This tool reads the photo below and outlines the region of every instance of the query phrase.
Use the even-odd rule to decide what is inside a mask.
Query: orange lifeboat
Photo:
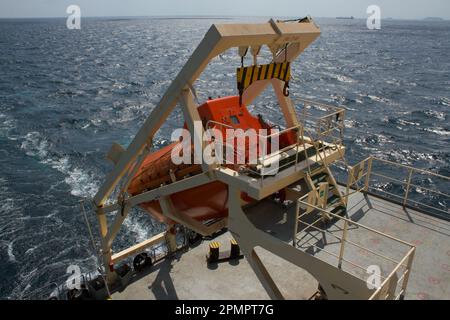
[[[171,159],[172,150],[182,142],[175,142],[147,156],[131,182],[128,191],[131,195],[135,195],[158,188],[162,185],[170,183],[174,180],[180,180],[187,176],[195,175],[202,172],[201,166],[197,164],[187,164],[175,165]],[[228,217],[228,186],[218,181],[207,184],[170,195],[174,207],[180,213],[201,222]],[[272,128],[261,119],[250,114],[245,106],[240,104],[239,96],[233,96],[206,101],[198,109],[204,128],[209,122],[224,124],[215,128],[222,131],[223,137],[226,137],[225,133],[227,128],[241,129],[245,131],[249,129],[268,129]],[[163,214],[158,201],[151,201],[140,206],[161,222],[170,222]],[[286,134],[280,136],[280,147],[295,143],[294,135]],[[243,194],[242,198],[244,202],[252,202],[251,198]]]

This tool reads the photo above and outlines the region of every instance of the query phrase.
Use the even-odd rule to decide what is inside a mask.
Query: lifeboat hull
[[[182,142],[176,142],[148,155],[132,180],[128,190],[131,195],[135,195],[181,180],[187,176],[191,176],[202,173],[201,165],[189,164],[174,165],[171,158],[172,151]],[[217,181],[170,195],[175,211],[198,221],[204,221],[223,218],[228,216],[228,188],[226,184]],[[215,128],[222,130],[225,138],[225,129],[231,127],[244,130],[252,129],[257,130],[271,128],[259,117],[255,117],[249,113],[246,107],[240,103],[238,95],[208,101],[197,108],[205,128],[209,121],[226,124]],[[165,217],[158,201],[153,201],[140,205],[160,222],[169,223],[170,219]],[[280,145],[291,144],[295,139],[291,136],[285,135],[280,137]],[[254,201],[244,193],[241,198],[244,204]],[[246,151],[249,147],[247,142]]]

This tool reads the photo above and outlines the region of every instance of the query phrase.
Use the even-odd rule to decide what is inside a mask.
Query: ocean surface
[[[213,22],[228,23],[232,19],[82,19],[81,30],[68,30],[64,19],[14,20],[0,20],[0,299],[24,298],[38,288],[60,281],[69,265],[79,265],[84,273],[96,268],[96,261],[79,207],[79,200],[93,196],[112,166],[104,158],[113,142],[128,144]],[[317,19],[323,34],[293,65],[292,95],[344,106],[347,110],[346,132],[347,158],[351,164],[372,155],[450,176],[450,22],[384,21],[380,31],[369,31],[363,20]],[[196,84],[199,100],[236,93],[235,70],[240,61],[235,49],[216,59]],[[161,226],[144,215],[131,214],[115,243],[116,248],[145,239],[160,230]],[[251,109],[278,123],[281,117],[271,93],[267,92]],[[167,145],[172,129],[181,126],[182,114],[176,110],[154,140],[157,146]],[[419,179],[418,184],[430,187],[444,187],[432,179]],[[421,188],[413,188],[412,197],[426,196]],[[446,199],[435,199],[445,209],[450,205]],[[394,185],[380,184],[379,188],[396,189]],[[386,174],[396,176],[400,172],[386,169]],[[91,213],[90,218],[95,225],[95,218]]]

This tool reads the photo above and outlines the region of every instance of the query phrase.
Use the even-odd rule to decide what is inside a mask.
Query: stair
[[[312,175],[315,175],[318,171],[322,170],[323,166],[321,163],[317,162],[314,163],[304,170],[302,171],[308,174],[311,172]]]
[[[318,191],[321,183],[328,183],[328,192],[327,205],[325,210],[341,216],[345,216],[347,214],[346,203],[339,190],[335,180],[331,172],[327,167],[322,164],[314,170],[312,175],[307,174],[306,180],[309,191],[315,190]]]
[[[346,215],[347,213],[347,208],[343,206],[339,206],[337,207],[331,211],[334,214],[338,215],[342,217]]]
[[[311,179],[316,187],[320,183],[327,182],[327,177],[328,177],[327,173],[323,172],[321,172],[311,177]]]
[[[340,202],[340,197],[338,195],[334,194],[332,194],[328,199],[328,207],[330,207],[334,206]]]

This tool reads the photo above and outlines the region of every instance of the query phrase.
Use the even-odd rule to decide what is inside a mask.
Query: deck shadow
[[[164,260],[157,266],[159,267],[157,275],[153,282],[148,288],[152,291],[154,295],[157,300],[179,300],[176,290],[171,277],[170,272],[173,268],[172,264],[173,258],[168,259]]]

